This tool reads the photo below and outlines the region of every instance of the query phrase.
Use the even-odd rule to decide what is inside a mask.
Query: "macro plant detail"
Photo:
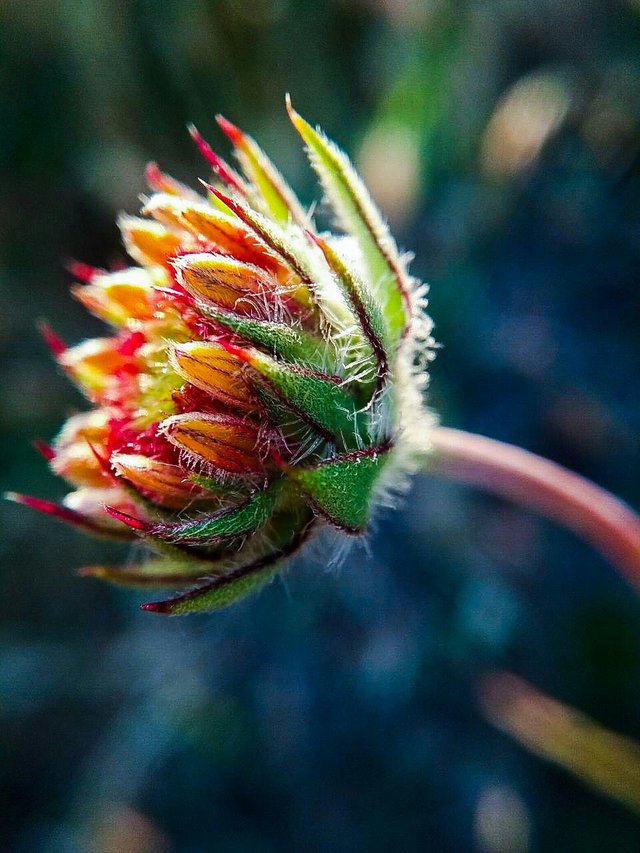
[[[146,176],[153,194],[144,201],[143,217],[121,216],[119,223],[126,249],[138,266],[110,272],[75,265],[73,271],[82,281],[72,292],[88,310],[111,326],[112,334],[68,348],[49,330],[44,331],[58,362],[95,408],[70,418],[51,447],[42,447],[53,470],[74,487],[59,507],[25,496],[17,499],[96,534],[145,540],[155,556],[134,567],[120,569],[92,568],[87,572],[132,585],[189,587],[185,593],[145,608],[170,613],[213,609],[230,602],[264,581],[324,523],[352,535],[364,531],[375,505],[417,468],[432,418],[422,402],[432,325],[423,311],[425,288],[412,278],[380,216],[346,157],[288,106],[292,122],[304,141],[347,236],[321,235],[272,163],[252,139],[220,117],[218,122],[232,142],[245,174],[241,176],[213,152],[193,127],[190,132],[214,172],[214,181],[197,194],[150,165]]]
[[[110,334],[69,348],[47,327],[43,332],[59,364],[94,407],[68,419],[52,446],[39,445],[53,470],[73,487],[60,506],[19,494],[11,498],[97,535],[144,542],[150,555],[136,565],[119,568],[91,567],[83,573],[134,586],[180,589],[171,598],[142,605],[145,610],[173,614],[215,610],[266,583],[322,526],[353,536],[364,534],[376,509],[406,487],[411,475],[423,469],[488,489],[542,512],[584,536],[616,563],[633,583],[640,584],[640,521],[622,502],[576,475],[518,449],[438,425],[424,398],[434,345],[426,309],[426,286],[414,278],[360,178],[339,148],[300,117],[287,100],[290,119],[302,139],[340,228],[339,234],[321,232],[257,142],[221,117],[217,121],[233,145],[243,173],[231,168],[192,127],[190,133],[214,174],[198,194],[151,165],[146,170],[151,193],[144,201],[141,217],[121,215],[119,223],[127,253],[137,265],[109,272],[76,263],[74,297],[111,328]]]

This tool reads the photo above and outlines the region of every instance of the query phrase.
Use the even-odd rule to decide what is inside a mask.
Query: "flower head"
[[[143,606],[154,611],[176,613],[216,609],[263,583],[323,524],[352,535],[365,531],[376,505],[414,469],[426,445],[433,418],[422,403],[432,325],[424,312],[426,288],[409,275],[406,262],[346,156],[319,131],[307,124],[288,103],[290,118],[304,142],[341,230],[340,235],[321,233],[270,160],[251,138],[220,117],[219,124],[233,144],[243,175],[226,164],[192,127],[191,134],[214,172],[199,194],[150,166],[146,174],[153,195],[145,199],[141,217],[121,216],[119,223],[127,252],[137,265],[111,272],[76,265],[75,297],[111,328],[108,335],[68,348],[47,329],[46,335],[59,363],[94,407],[69,419],[51,448],[44,448],[52,469],[74,487],[60,507],[18,495],[19,500],[97,534],[144,539],[154,556],[134,568],[85,570],[122,583],[187,588],[172,598]]]

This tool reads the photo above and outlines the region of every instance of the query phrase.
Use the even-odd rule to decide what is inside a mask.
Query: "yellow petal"
[[[73,295],[94,315],[114,325],[124,325],[131,320],[148,320],[154,315],[154,281],[145,270],[138,268],[130,268],[118,272],[94,276],[90,284],[78,286],[72,289]]]
[[[168,507],[178,509],[183,507],[191,500],[202,495],[202,491],[187,479],[184,469],[176,465],[155,460],[139,454],[114,453],[110,460],[116,472],[127,480],[135,487],[147,493],[151,499]]]
[[[174,368],[185,380],[208,393],[213,397],[244,410],[253,409],[253,401],[249,389],[240,372],[241,364],[238,358],[225,350],[217,344],[209,342],[192,342],[173,346],[171,354],[171,363]]]
[[[161,223],[132,216],[121,216],[118,222],[128,254],[135,260],[144,265],[153,265],[164,266],[180,250],[181,240],[179,235],[169,229]]]
[[[278,286],[274,279],[263,270],[252,264],[245,263],[226,255],[210,253],[196,253],[182,256],[175,262],[178,282],[193,296],[213,302],[225,309],[230,309],[243,314],[255,313],[261,296],[273,297]]]
[[[223,415],[196,413],[186,413],[168,418],[159,426],[170,442],[197,458],[213,466],[219,470],[234,474],[256,473],[264,468],[257,449],[258,436],[258,428],[239,418]]]

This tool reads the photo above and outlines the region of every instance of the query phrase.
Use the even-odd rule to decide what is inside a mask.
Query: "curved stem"
[[[588,542],[614,564],[631,584],[640,590],[640,517],[618,498],[584,478],[532,453],[505,443],[455,429],[437,427],[432,434],[432,452],[428,462],[429,471],[488,491],[536,511],[568,528]]]

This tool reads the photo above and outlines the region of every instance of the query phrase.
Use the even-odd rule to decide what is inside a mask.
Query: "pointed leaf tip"
[[[169,602],[152,602],[144,603],[139,605],[139,609],[143,611],[149,612],[160,613],[169,613],[170,611]]]
[[[218,124],[233,144],[244,173],[250,182],[260,208],[283,226],[292,221],[303,227],[308,226],[309,220],[299,201],[276,166],[252,137],[245,133],[221,116],[217,116]]]
[[[357,240],[367,271],[367,284],[372,294],[381,307],[388,334],[395,344],[405,332],[411,316],[410,280],[405,270],[394,240],[363,182],[345,153],[318,128],[314,128],[297,113],[287,97],[286,104],[290,119],[306,146],[310,161],[322,184],[343,229]]]
[[[81,529],[91,534],[103,537],[129,538],[128,532],[122,531],[126,536],[102,526],[91,518],[66,506],[39,498],[10,491],[3,494],[6,500],[28,507],[70,525]]]
[[[346,453],[321,461],[310,467],[292,467],[287,473],[308,496],[317,512],[333,525],[346,533],[353,534],[361,533],[368,523],[371,514],[372,496],[382,470],[388,459],[388,455],[392,445],[390,440],[378,446]]]

